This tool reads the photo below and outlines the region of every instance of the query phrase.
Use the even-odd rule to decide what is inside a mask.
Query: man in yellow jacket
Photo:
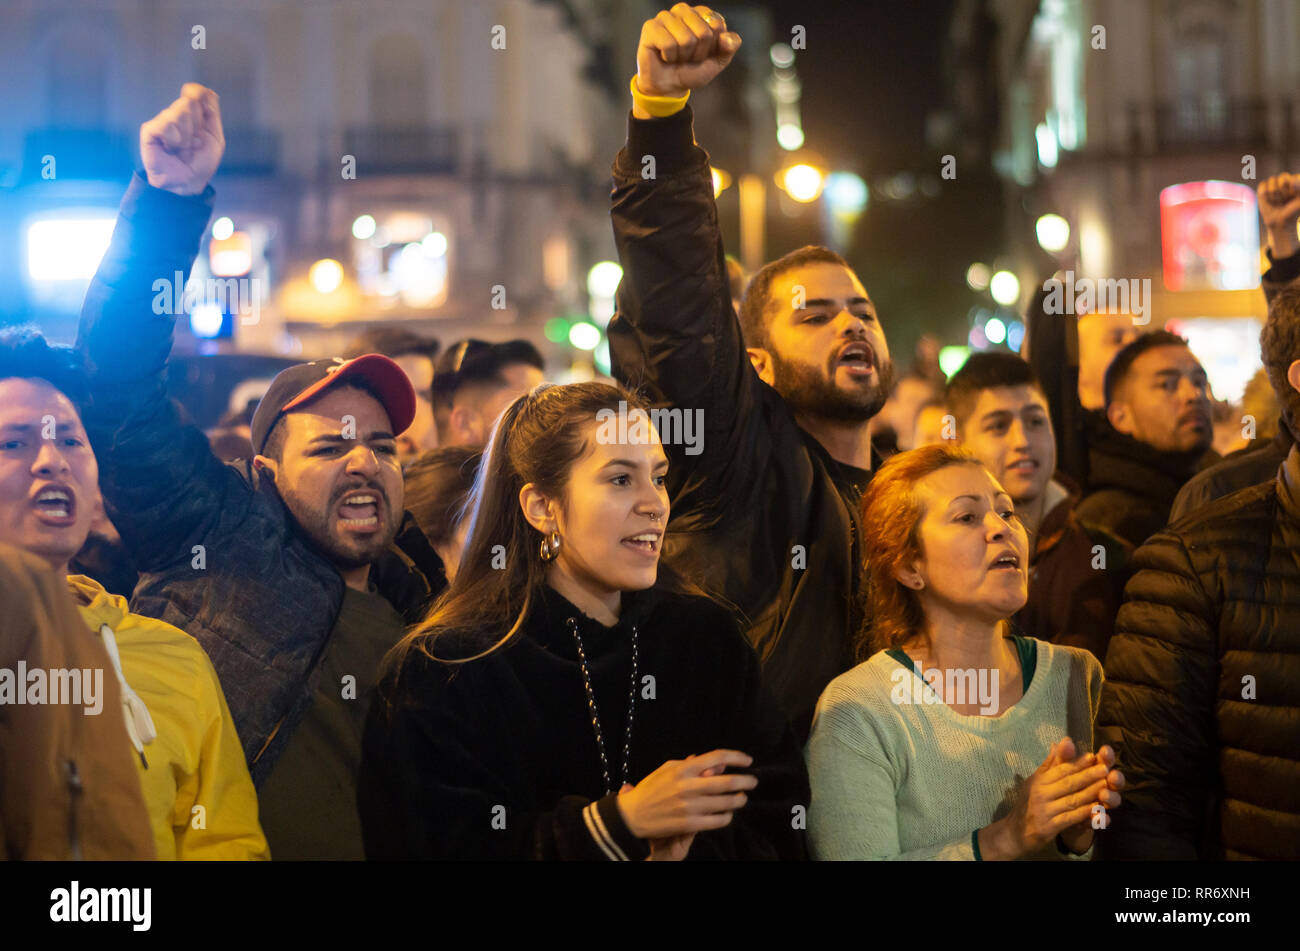
[[[159,859],[270,859],[269,850],[258,821],[256,796],[222,689],[208,656],[190,635],[162,621],[130,613],[125,599],[110,594],[90,578],[76,575],[67,579],[83,620],[102,640],[121,691],[120,711],[103,710],[104,715],[124,716]],[[72,351],[51,346],[32,333],[8,332],[0,336],[0,540],[44,559],[64,576],[69,561],[84,544],[93,521],[102,512],[96,460],[82,425],[76,401],[84,392],[84,375]]]

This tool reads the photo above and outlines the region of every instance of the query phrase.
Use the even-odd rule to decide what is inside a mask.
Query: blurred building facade
[[[0,303],[0,322],[33,318],[54,337],[71,338],[78,304],[138,152],[137,126],[175,98],[183,82],[196,79],[219,93],[228,148],[216,180],[218,224],[200,254],[195,277],[244,280],[246,298],[200,326],[178,330],[178,349],[193,349],[204,334],[216,331],[221,348],[312,357],[334,353],[370,321],[398,322],[446,341],[464,336],[541,338],[545,320],[588,312],[587,268],[615,256],[608,218],[608,168],[624,136],[627,91],[641,21],[654,7],[636,0],[198,0],[8,0],[0,9],[0,86],[7,92],[0,116],[0,274],[10,291]],[[342,271],[311,273],[311,265],[322,258],[339,262]],[[71,224],[32,233],[33,223]]]
[[[988,129],[993,163],[1010,191],[1005,225],[1013,269],[1020,278],[1022,308],[1053,270],[1096,281],[1150,281],[1150,327],[1169,325],[1188,336],[1220,393],[1235,398],[1258,365],[1258,331],[1266,309],[1257,283],[1261,258],[1254,190],[1261,179],[1292,166],[1300,154],[1300,96],[1296,93],[1300,59],[1300,6],[1281,0],[958,0],[951,40],[961,62],[983,66],[983,73],[966,74],[971,87],[957,98],[970,141],[978,147]],[[1065,219],[1069,236],[1054,220],[1046,251],[1038,239],[1037,221],[1049,213]]]

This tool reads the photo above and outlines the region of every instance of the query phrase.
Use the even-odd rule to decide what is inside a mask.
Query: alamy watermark
[[[604,445],[644,445],[652,442],[649,426],[653,426],[658,433],[660,442],[665,445],[683,445],[685,454],[689,456],[700,455],[703,447],[703,409],[655,408],[645,411],[635,408],[629,413],[626,401],[620,399],[618,411],[605,407],[595,413],[599,424],[596,435],[597,442]]]
[[[28,668],[25,660],[19,660],[16,669],[0,668],[0,705],[82,705],[87,716],[99,715],[103,708],[103,668]]]
[[[1151,282],[1150,278],[1110,279],[1075,278],[1073,270],[1065,272],[1065,281],[1052,277],[1041,286],[1046,294],[1043,304],[1044,313],[1051,315],[1078,315],[1100,313],[1111,313],[1131,315],[1135,325],[1144,326],[1150,322]]]
[[[919,662],[915,662],[912,670],[900,667],[892,671],[891,678],[894,684],[890,696],[895,705],[916,704],[963,706],[969,703],[979,703],[981,714],[988,715],[996,713],[999,707],[999,671],[995,668],[933,668],[923,671]]]
[[[238,316],[242,326],[254,325],[260,322],[260,305],[263,295],[262,281],[258,278],[220,278],[192,279],[186,283],[183,272],[177,270],[172,278],[157,278],[151,286],[155,295],[152,301],[153,314],[176,316],[192,312],[196,306],[215,304],[227,313]]]

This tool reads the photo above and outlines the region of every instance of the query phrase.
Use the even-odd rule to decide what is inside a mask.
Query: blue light
[[[213,302],[203,302],[195,305],[190,314],[190,324],[192,332],[198,337],[208,339],[215,338],[220,334],[224,320],[224,312],[220,304]]]

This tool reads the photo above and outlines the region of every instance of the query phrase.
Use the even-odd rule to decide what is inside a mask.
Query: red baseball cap
[[[361,384],[373,393],[388,414],[394,435],[399,435],[409,427],[415,416],[416,398],[412,383],[399,365],[381,354],[366,354],[350,360],[336,358],[291,366],[276,376],[256,409],[250,426],[252,445],[256,453],[261,453],[272,428],[283,415],[306,404],[332,387],[350,384]]]

